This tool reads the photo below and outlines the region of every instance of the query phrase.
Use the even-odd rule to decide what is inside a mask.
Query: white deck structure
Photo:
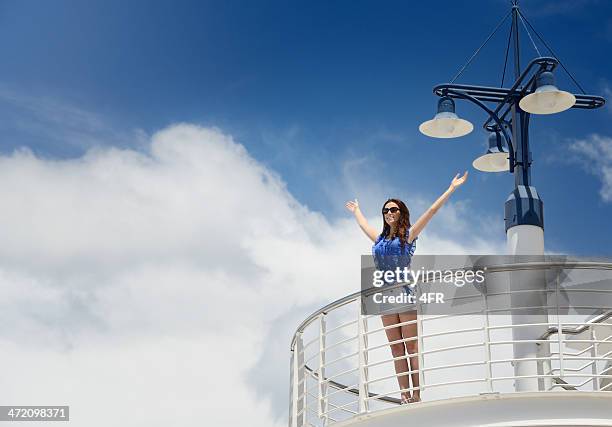
[[[515,292],[508,289],[497,292],[476,293],[472,296],[479,306],[467,305],[468,310],[458,314],[418,315],[418,330],[421,402],[399,405],[400,392],[388,342],[379,315],[362,315],[360,292],[347,296],[313,313],[297,329],[291,345],[291,368],[290,427],[323,426],[387,427],[394,426],[612,426],[612,307],[604,305],[575,306],[564,302],[572,292],[594,295],[605,295],[608,302],[612,291],[612,263],[600,262],[549,263],[543,262],[495,266],[491,273],[512,274],[518,271],[562,271],[570,283],[576,271],[592,285],[575,290],[558,285],[544,291],[548,323],[518,323],[507,310],[496,308],[493,299],[509,297]],[[517,341],[517,329],[540,327],[545,331],[535,339]],[[517,345],[537,345],[537,357],[516,358],[514,350]],[[515,368],[518,363],[535,364],[537,374],[521,376]]]

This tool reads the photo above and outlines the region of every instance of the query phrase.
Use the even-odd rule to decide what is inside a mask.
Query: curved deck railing
[[[483,293],[475,292],[471,297],[479,302],[478,309],[454,314],[418,315],[417,320],[386,327],[382,326],[379,315],[361,314],[362,292],[357,292],[340,299],[314,312],[298,327],[291,344],[291,366],[290,427],[328,425],[364,413],[400,405],[399,392],[418,389],[413,386],[405,390],[399,388],[392,362],[415,355],[392,358],[384,329],[412,323],[417,323],[419,370],[410,370],[399,375],[418,373],[422,402],[489,393],[509,393],[519,391],[561,392],[565,390],[612,391],[612,308],[608,305],[580,305],[581,314],[562,314],[576,306],[563,305],[562,296],[574,292],[587,293],[600,292],[609,296],[612,291],[612,262],[534,262],[488,266],[486,275],[498,273],[505,274],[520,271],[564,271],[565,277],[576,271],[593,275],[598,287],[574,290],[562,287],[558,280],[551,289],[533,290],[546,294],[547,322],[537,322],[512,320],[513,311],[534,307],[495,308],[491,303],[493,298],[509,297],[517,291],[509,290]],[[512,347],[531,344],[537,346],[537,355],[529,357],[517,357]],[[542,332],[531,339],[516,339],[524,328]],[[532,363],[536,371],[523,374],[514,365]]]

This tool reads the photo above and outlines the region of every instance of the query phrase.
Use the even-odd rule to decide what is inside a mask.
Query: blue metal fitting
[[[543,217],[543,201],[539,196],[535,187],[531,186],[518,185],[508,197],[505,203],[505,230],[518,225],[535,225],[544,228]]]
[[[444,96],[439,99],[437,112],[439,113],[446,112],[455,113],[455,104],[452,98],[448,97],[449,96]]]
[[[538,88],[544,86],[550,85],[554,86],[555,84],[555,80],[554,75],[552,72],[548,71],[544,71],[544,72],[539,73],[537,77],[536,78],[536,85]]]

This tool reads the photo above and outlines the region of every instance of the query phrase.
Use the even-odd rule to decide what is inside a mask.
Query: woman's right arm
[[[366,219],[362,213],[361,213],[357,199],[353,201],[346,202],[346,208],[353,213],[360,227],[367,236],[374,242],[375,242],[378,237],[378,232],[372,227],[368,223]]]

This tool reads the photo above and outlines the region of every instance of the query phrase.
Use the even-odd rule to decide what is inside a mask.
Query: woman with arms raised
[[[463,176],[456,175],[448,188],[414,224],[410,224],[410,212],[404,203],[398,199],[388,199],[382,207],[383,225],[382,232],[378,233],[368,222],[360,210],[357,200],[346,202],[346,208],[354,214],[358,224],[363,231],[374,243],[372,250],[375,263],[377,269],[395,271],[396,267],[410,267],[410,260],[416,247],[416,239],[434,215],[448,199],[453,192],[467,180],[467,170]],[[408,304],[405,312],[381,315],[381,317],[390,346],[398,381],[401,391],[401,404],[420,401],[418,352],[417,317],[415,304]],[[412,288],[404,286],[405,292],[413,294]],[[412,388],[409,386],[408,373],[411,372]],[[411,370],[407,369],[410,362]]]

